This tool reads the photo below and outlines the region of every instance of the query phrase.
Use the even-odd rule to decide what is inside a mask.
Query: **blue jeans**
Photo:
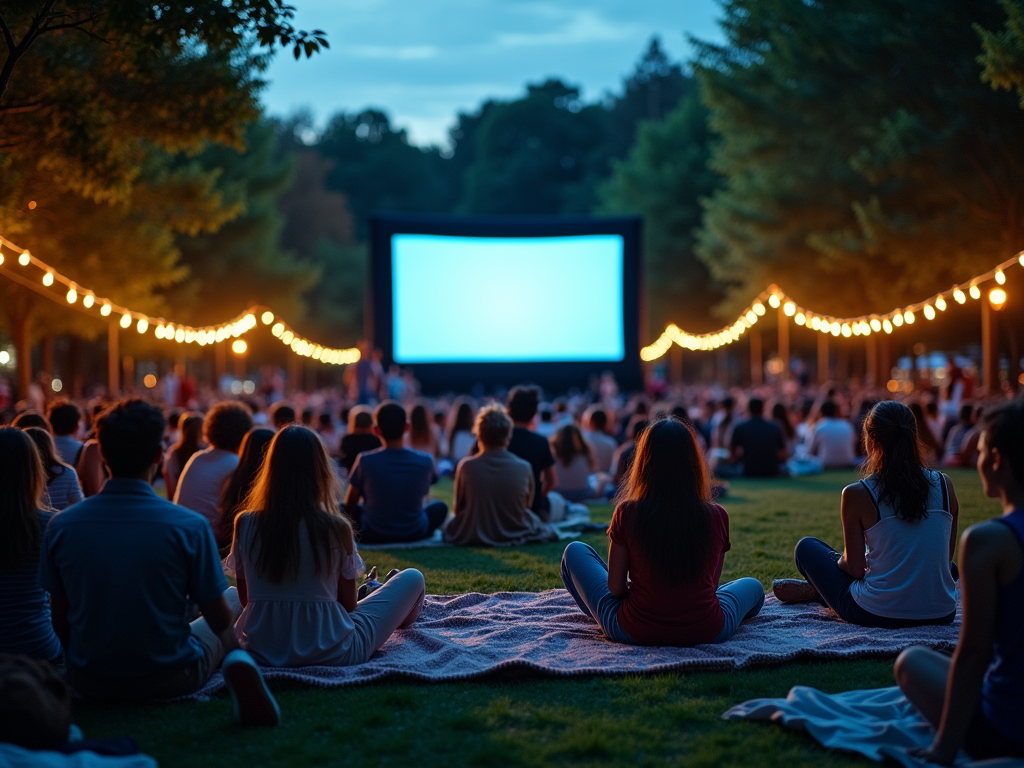
[[[382,535],[370,529],[362,527],[364,508],[362,504],[358,505],[352,518],[356,528],[358,538],[361,543],[372,544],[403,543],[417,541],[428,538],[439,528],[446,518],[448,511],[447,505],[442,500],[432,499],[423,507],[427,520],[426,527],[413,535],[401,537]]]
[[[640,644],[621,628],[618,622],[617,614],[623,599],[613,597],[608,588],[608,566],[594,548],[581,542],[570,542],[562,557],[561,571],[563,583],[582,611],[595,620],[608,638],[616,642],[637,645]],[[760,611],[765,599],[763,588],[758,580],[751,578],[742,578],[720,586],[716,593],[725,618],[722,632],[711,642],[720,643],[729,640],[738,628],[741,622],[757,615]]]
[[[852,596],[851,587],[855,579],[837,566],[842,555],[817,538],[805,537],[797,543],[794,554],[796,568],[815,588],[823,600],[843,621],[865,627],[892,629],[931,625],[942,625],[951,623],[955,618],[955,610],[947,616],[934,619],[901,619],[877,616],[861,607]],[[950,567],[955,579],[959,576],[954,562]]]

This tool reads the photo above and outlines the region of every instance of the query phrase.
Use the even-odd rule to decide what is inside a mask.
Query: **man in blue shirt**
[[[100,493],[55,515],[44,533],[40,557],[40,584],[51,594],[53,627],[65,647],[68,682],[84,697],[105,700],[168,698],[190,694],[205,684],[230,649],[238,647],[232,627],[241,609],[235,590],[228,590],[210,525],[202,516],[158,497],[149,483],[161,464],[165,420],[158,407],[139,399],[125,399],[97,419],[97,434],[102,457],[111,476]],[[241,707],[269,719],[276,706],[253,665],[240,673],[252,695]],[[189,624],[193,605],[197,605],[203,617]],[[236,661],[248,656],[239,650],[232,654]],[[225,661],[225,677],[230,679]]]
[[[437,481],[433,458],[426,453],[404,448],[403,437],[409,427],[405,409],[398,402],[386,401],[375,410],[373,432],[383,441],[384,447],[360,453],[351,470],[345,504],[346,512],[355,524],[363,543],[395,543],[421,540],[430,536],[445,520],[448,510],[444,501],[432,500],[423,505],[431,484]],[[365,500],[365,505],[359,505],[360,498]]]

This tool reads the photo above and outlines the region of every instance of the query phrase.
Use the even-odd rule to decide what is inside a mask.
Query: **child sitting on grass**
[[[730,549],[728,515],[722,507],[712,502],[708,470],[692,429],[671,416],[654,422],[638,440],[634,459],[609,528],[610,547],[608,565],[591,546],[575,541],[565,549],[562,561],[562,581],[583,612],[595,619],[608,639],[626,644],[686,646],[725,642],[733,636],[742,621],[758,615],[764,602],[764,592],[758,579],[744,578],[719,586],[725,553]]]
[[[420,614],[425,594],[424,576],[414,568],[401,571],[366,599],[357,602],[357,580],[365,569],[355,547],[352,525],[338,510],[338,482],[322,439],[310,429],[295,425],[283,428],[272,440],[243,512],[236,518],[233,545],[224,567],[235,574],[240,602],[244,607],[235,627],[239,643],[261,664],[278,667],[317,665],[344,666],[365,663],[397,628],[409,626]]]
[[[1021,732],[1024,715],[1024,567],[1024,406],[1020,400],[985,414],[979,441],[978,469],[987,497],[1001,499],[1003,517],[968,528],[961,542],[961,579],[963,610],[960,639],[952,658],[922,646],[909,648],[900,655],[894,668],[897,682],[909,700],[937,730],[934,742],[922,757],[938,764],[952,764],[961,745],[976,761],[1002,757],[1024,757],[1024,739]]]

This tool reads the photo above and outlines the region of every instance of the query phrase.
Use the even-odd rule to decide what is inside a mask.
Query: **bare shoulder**
[[[859,481],[846,486],[842,492],[842,499],[844,503],[852,502],[855,503],[863,503],[873,505],[872,498],[866,487]]]

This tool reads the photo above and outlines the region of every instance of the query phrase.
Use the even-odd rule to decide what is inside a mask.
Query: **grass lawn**
[[[457,684],[378,684],[338,690],[275,689],[283,712],[283,725],[273,730],[244,730],[233,725],[229,698],[220,697],[209,703],[115,707],[79,706],[74,717],[89,738],[134,735],[143,750],[165,766],[216,765],[220,768],[319,765],[530,766],[566,764],[642,766],[689,765],[831,766],[855,763],[859,759],[824,750],[805,735],[763,725],[723,723],[718,717],[731,705],[754,697],[784,696],[793,685],[806,683],[830,692],[892,685],[891,660],[794,664],[730,673],[669,674],[620,678],[545,679],[533,676]],[[856,476],[843,472],[790,480],[734,481],[724,505],[730,513],[733,548],[726,558],[723,580],[751,574],[770,587],[771,579],[796,575],[792,560],[793,545],[803,535],[819,536],[835,546],[841,543],[839,504],[841,488]],[[564,544],[532,545],[515,550],[439,549],[366,552],[365,559],[385,573],[392,567],[415,567],[424,572],[430,593],[533,591],[561,586],[558,565]],[[951,474],[960,502],[961,528],[999,513],[995,503],[984,498],[976,472],[956,469]],[[589,534],[582,538],[602,551],[608,546],[604,534]],[[610,518],[610,506],[594,509],[598,521]],[[436,495],[450,501],[450,484],[438,486]]]

